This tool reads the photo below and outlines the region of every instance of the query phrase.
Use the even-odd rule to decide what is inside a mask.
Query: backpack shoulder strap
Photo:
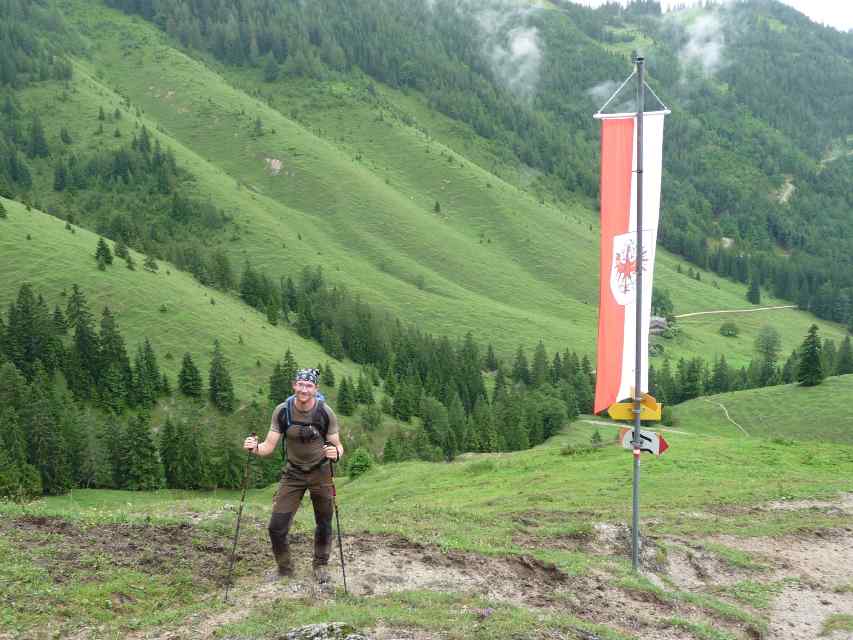
[[[320,432],[324,439],[326,438],[328,431],[330,420],[328,412],[325,408],[325,404],[324,399],[320,398],[317,402],[315,409],[314,415],[319,417]]]

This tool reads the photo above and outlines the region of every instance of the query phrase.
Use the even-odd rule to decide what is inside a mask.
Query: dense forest
[[[614,52],[608,45],[641,37],[647,44],[652,85],[674,110],[667,126],[664,187],[660,240],[665,247],[718,274],[744,282],[753,280],[821,317],[853,325],[853,238],[849,225],[851,158],[843,153],[829,160],[827,153],[853,130],[853,107],[845,88],[853,83],[853,37],[812,23],[791,9],[771,0],[708,7],[703,16],[662,13],[659,2],[633,2],[625,9],[613,4],[594,10],[564,1],[560,12],[523,9],[521,4],[394,0],[380,2],[328,0],[308,4],[275,0],[203,1],[107,0],[107,4],[152,20],[185,47],[210,54],[225,64],[262,67],[270,82],[289,74],[325,78],[359,69],[382,83],[422,93],[434,109],[470,124],[479,135],[496,143],[505,154],[550,176],[549,187],[561,194],[597,196],[597,133],[590,115],[602,103],[593,88],[625,77],[630,69],[627,54]],[[711,24],[726,58],[711,69],[705,59],[684,54],[695,35],[694,20]],[[542,60],[533,74],[529,59],[510,56],[519,31],[536,34]],[[795,187],[784,203],[778,195],[787,183]]]

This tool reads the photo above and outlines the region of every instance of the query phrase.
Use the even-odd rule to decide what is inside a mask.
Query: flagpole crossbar
[[[607,114],[603,112],[632,79],[638,74],[635,69],[616,90],[598,111],[592,116],[596,119],[620,118],[633,117],[637,115],[637,111],[615,113]],[[643,81],[643,86],[649,90],[662,108],[654,111],[645,111],[645,115],[668,115],[672,112],[657,95],[647,82]]]

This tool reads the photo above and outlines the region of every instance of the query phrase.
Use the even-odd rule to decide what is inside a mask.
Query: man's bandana
[[[298,370],[295,376],[294,381],[306,381],[318,385],[320,376],[319,370],[311,368],[307,368]]]

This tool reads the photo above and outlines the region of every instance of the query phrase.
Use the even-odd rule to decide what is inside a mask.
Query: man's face
[[[308,381],[300,380],[292,383],[292,387],[298,401],[302,404],[310,403],[315,398],[317,391],[317,386],[313,383]]]

